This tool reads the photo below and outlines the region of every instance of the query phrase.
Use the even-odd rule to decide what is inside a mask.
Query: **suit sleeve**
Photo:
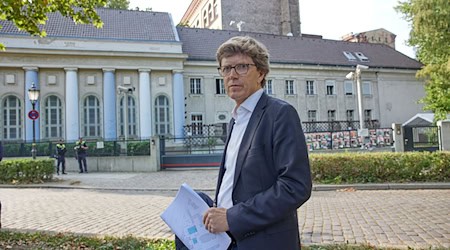
[[[273,124],[259,125],[267,127],[270,131],[264,130],[264,133],[271,133],[272,135],[265,135],[270,141],[265,140],[266,153],[271,151],[271,156],[269,161],[264,155],[256,156],[264,159],[254,166],[245,166],[252,168],[267,169],[273,174],[266,174],[271,181],[266,181],[267,188],[256,194],[244,201],[240,201],[231,208],[227,210],[227,219],[230,227],[230,231],[237,240],[241,240],[253,234],[287,218],[289,216],[297,218],[294,214],[299,207],[308,200],[311,194],[312,185],[308,155],[304,135],[301,126],[300,120],[296,111],[291,105],[283,105],[275,112],[270,112],[275,118],[267,119]],[[245,164],[252,164],[252,160],[248,160]],[[262,136],[259,132],[256,136]]]

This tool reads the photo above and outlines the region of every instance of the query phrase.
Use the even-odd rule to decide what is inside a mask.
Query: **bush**
[[[311,172],[313,181],[317,183],[374,183],[397,182],[446,182],[450,181],[450,152],[412,152],[410,153],[353,153],[319,154],[310,154]]]
[[[0,162],[0,183],[12,184],[35,183],[40,183],[51,180],[53,176],[54,168],[54,159],[38,160],[26,159],[28,160],[6,160]]]
[[[150,142],[148,141],[141,141],[139,142],[129,142],[127,145],[127,155],[131,156],[136,155],[150,155]]]

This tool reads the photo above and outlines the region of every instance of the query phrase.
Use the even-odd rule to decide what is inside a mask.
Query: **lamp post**
[[[357,64],[355,72],[351,72],[346,75],[346,78],[351,80],[356,81],[357,87],[357,98],[358,104],[359,124],[358,134],[362,139],[362,143],[364,143],[364,138],[369,135],[368,134],[368,130],[364,128],[363,110],[362,97],[361,76],[361,70],[370,68],[368,67],[369,66]]]
[[[36,120],[39,116],[38,112],[35,109],[36,102],[38,101],[40,90],[38,89],[37,88],[34,82],[33,81],[29,90],[28,88],[28,96],[30,101],[32,105],[32,110],[29,115],[29,116],[32,120],[32,130],[33,134],[32,151],[31,150],[33,159],[36,159],[36,149],[35,130],[35,118]]]

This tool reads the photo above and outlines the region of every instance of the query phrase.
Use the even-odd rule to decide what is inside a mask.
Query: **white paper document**
[[[207,231],[202,221],[203,215],[209,207],[201,197],[186,184],[182,184],[175,198],[172,202],[162,214],[161,217],[163,220],[190,250],[226,250],[231,243],[231,239],[226,233],[212,234]]]

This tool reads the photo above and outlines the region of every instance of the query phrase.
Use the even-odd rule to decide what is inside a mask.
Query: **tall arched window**
[[[127,133],[129,137],[133,137],[137,136],[137,125],[136,106],[136,102],[134,97],[128,95],[128,103],[127,114],[128,120],[127,118],[128,126]],[[124,113],[125,109],[125,96],[122,96],[120,100],[120,135],[123,136],[125,135]]]
[[[161,95],[156,98],[155,105],[155,116],[156,134],[162,135],[164,134],[168,134],[170,133],[170,129],[169,108],[169,102],[167,97]]]
[[[215,0],[213,2],[214,16],[216,19],[218,16],[218,8],[217,1]]]
[[[210,22],[214,19],[213,17],[213,13],[212,6],[210,3],[208,6],[208,18],[210,21]]]
[[[45,137],[48,138],[63,138],[62,128],[63,130],[62,121],[62,104],[60,99],[56,96],[52,95],[52,96],[47,97],[44,103],[45,104],[44,111],[44,115]]]
[[[207,12],[208,11],[204,10],[203,15],[203,28],[207,28],[208,25],[208,21]]]
[[[100,137],[101,135],[101,127],[100,108],[100,104],[98,98],[92,95],[89,95],[91,96],[87,96],[84,100],[83,107],[83,130],[82,132],[83,136],[88,137]]]
[[[6,140],[14,140],[21,139],[22,137],[21,103],[18,97],[12,96],[8,96],[4,99],[3,104],[3,138]]]

